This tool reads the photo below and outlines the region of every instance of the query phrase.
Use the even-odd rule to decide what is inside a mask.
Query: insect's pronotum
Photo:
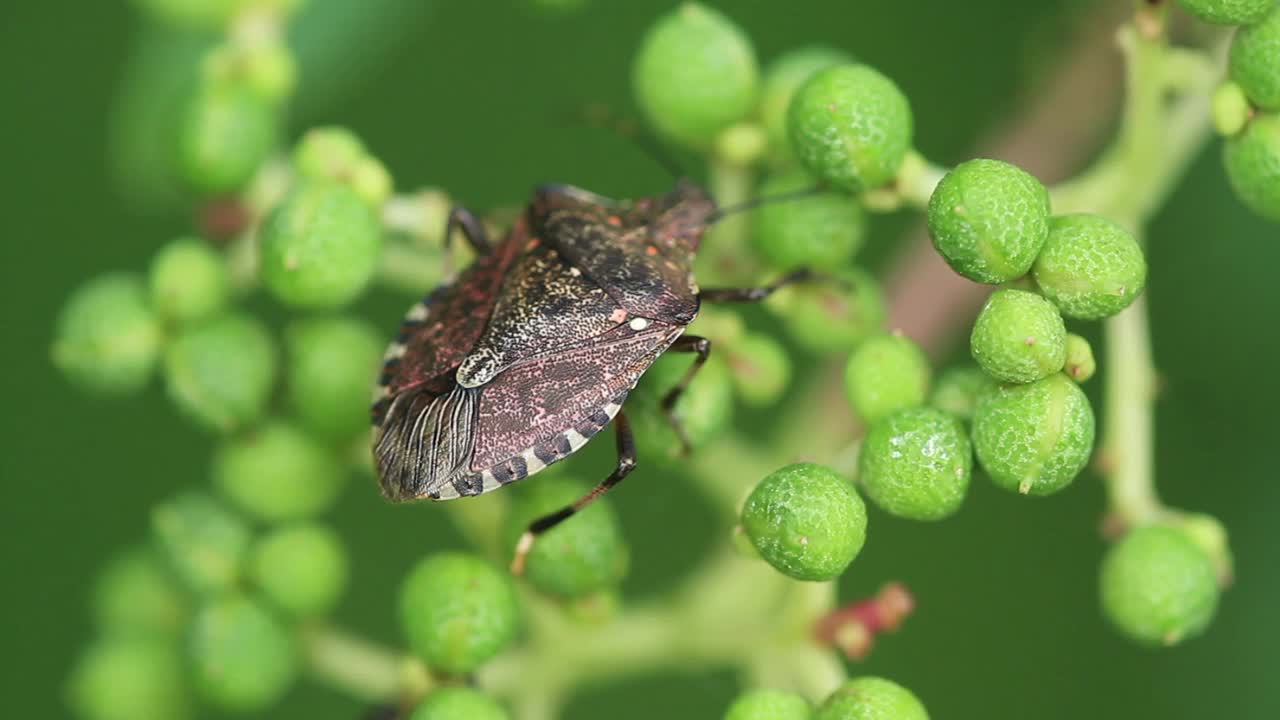
[[[372,411],[375,457],[383,495],[394,501],[421,499],[443,500],[485,493],[526,477],[570,455],[611,422],[616,434],[618,464],[610,475],[575,503],[534,521],[519,542],[513,566],[518,572],[535,537],[578,511],[622,480],[636,465],[635,448],[624,407],[629,392],[658,357],[669,350],[698,354],[683,378],[664,395],[662,406],[686,449],[688,444],[671,408],[709,354],[708,339],[682,333],[697,315],[701,301],[758,301],[782,285],[809,277],[802,269],[760,288],[700,289],[691,270],[703,233],[720,214],[706,190],[683,179],[669,194],[619,202],[570,186],[543,186],[501,242],[491,243],[478,219],[464,208],[451,211],[447,231],[460,229],[478,256],[453,282],[442,285],[409,310],[397,339],[390,345]]]

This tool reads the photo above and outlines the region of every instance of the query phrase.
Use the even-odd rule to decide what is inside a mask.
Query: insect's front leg
[[[699,296],[701,300],[713,302],[758,302],[764,300],[777,290],[790,285],[807,282],[822,282],[848,284],[844,280],[828,274],[815,271],[809,268],[798,268],[789,272],[771,283],[760,287],[742,288],[718,288],[701,290]]]
[[[615,486],[636,467],[636,449],[629,422],[623,410],[619,410],[613,421],[615,431],[617,455],[617,464],[615,470],[605,479],[573,503],[533,521],[518,541],[511,567],[513,574],[522,575],[526,559],[537,537],[582,510]]]

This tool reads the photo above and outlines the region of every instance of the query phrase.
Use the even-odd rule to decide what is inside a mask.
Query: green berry
[[[167,319],[178,322],[188,322],[208,318],[226,306],[230,295],[230,280],[226,263],[220,254],[205,242],[190,237],[172,242],[160,250],[152,261],[150,272],[150,287],[151,301],[157,312]]]
[[[196,686],[203,698],[223,709],[240,712],[260,711],[276,703],[292,685],[299,669],[298,648],[288,629],[259,603],[238,594],[229,594],[208,604],[199,611],[192,624],[190,645]]]
[[[1269,111],[1280,111],[1280,7],[1272,0],[1256,0],[1271,11],[1267,15],[1248,27],[1241,28],[1234,37],[1229,54],[1229,73],[1231,78],[1244,92],[1256,107]]]
[[[651,124],[666,137],[694,147],[707,147],[721,131],[749,115],[754,108],[758,87],[758,73],[754,51],[748,38],[733,22],[718,12],[698,3],[689,2],[681,5],[655,22],[648,31],[633,62],[632,79],[637,102]]]
[[[832,192],[825,192],[815,196],[769,203],[755,211],[753,239],[755,248],[775,269],[788,270],[803,266],[809,267],[832,268],[846,266],[861,247],[865,233],[865,214],[860,204],[849,196]],[[801,170],[791,170],[770,178],[760,187],[759,196],[767,198],[813,188],[817,182]]]
[[[368,204],[349,186],[328,181],[301,182],[267,218],[263,229],[261,255],[262,277],[268,288],[283,302],[300,307],[335,307],[350,302],[365,290],[377,267],[381,245],[381,229],[378,218]]]
[[[628,566],[627,548],[616,518],[607,499],[600,499],[538,538],[526,560],[526,576],[535,587],[545,593],[562,597],[578,597],[618,585]],[[514,548],[519,537],[533,520],[572,504],[590,490],[588,486],[557,475],[524,487],[519,500],[507,519],[507,547]]]
[[[928,404],[966,421],[971,419],[979,397],[986,390],[996,382],[985,372],[976,366],[961,366],[946,369],[939,377],[929,398]]]
[[[1261,113],[1255,116],[1241,134],[1227,140],[1224,146],[1224,160],[1228,178],[1236,194],[1244,204],[1258,214],[1271,220],[1280,222],[1280,114]]]
[[[669,460],[683,451],[680,440],[661,407],[662,400],[681,380],[693,361],[691,354],[672,354],[662,355],[645,373],[632,396],[635,412],[631,415],[640,455],[657,460]],[[714,348],[707,361],[695,375],[673,406],[672,413],[683,429],[690,444],[695,448],[704,446],[730,425],[733,413],[733,382],[725,358]]]
[[[746,404],[756,407],[765,407],[775,404],[787,389],[792,373],[791,361],[784,346],[772,337],[761,333],[746,333],[734,341],[728,349],[728,364],[737,394]]]
[[[72,672],[69,683],[70,703],[82,720],[184,720],[191,715],[185,688],[181,662],[167,643],[135,637],[112,635],[91,645],[78,660]]]
[[[903,163],[912,141],[912,115],[907,99],[893,82],[877,71],[865,65],[841,65],[818,72],[803,84],[796,93],[788,110],[788,131],[795,154],[812,173],[839,188],[855,192],[879,187],[893,178]]]
[[[831,580],[841,575],[859,552],[865,540],[867,518],[864,504],[849,481],[824,466],[810,463],[800,463],[781,468],[763,479],[751,492],[742,511],[742,525],[755,548],[768,563],[787,576],[800,580],[813,581]]]
[[[922,703],[911,691],[889,680],[872,676],[864,676],[846,682],[824,701],[815,714],[814,720],[928,720],[928,714]]]
[[[1222,25],[1251,25],[1260,21],[1275,4],[1275,0],[1179,0],[1179,4],[1187,11],[1205,22]]]
[[[378,333],[362,321],[344,317],[302,319],[290,326],[285,335],[289,402],[304,426],[322,437],[334,440],[347,439],[367,429],[369,389],[375,382],[380,364],[383,343]]]
[[[464,553],[438,553],[420,562],[405,581],[400,594],[400,614],[411,648],[434,669],[452,674],[468,674],[497,654],[514,639],[519,623],[519,610],[514,588],[508,575],[495,569],[482,559]]]
[[[792,692],[768,689],[755,689],[742,694],[732,703],[724,716],[724,720],[809,720],[812,716],[812,709],[807,701],[801,696]]]
[[[444,687],[431,692],[414,711],[407,720],[506,720],[510,717],[505,710],[498,702],[478,690],[468,687]]]
[[[277,40],[259,39],[251,42],[228,42],[214,48],[205,56],[202,69],[205,82],[240,82],[267,101],[278,104],[285,100],[295,87],[297,75],[296,61],[287,47]]]
[[[70,380],[86,390],[106,394],[137,392],[150,378],[158,356],[161,338],[159,326],[147,303],[142,283],[136,276],[122,273],[114,273],[95,278],[73,292],[59,316],[56,337],[52,350],[53,361]]]
[[[1006,382],[1025,383],[1034,381],[1062,370],[1066,357],[1066,332],[1064,322],[1057,308],[1038,294],[1016,289],[999,289],[989,297],[975,322],[970,341],[971,354],[981,367],[996,379]]]
[[[229,314],[185,330],[170,343],[165,356],[165,372],[169,396],[189,417],[207,427],[224,432],[236,430],[257,420],[266,409],[276,372],[277,357],[270,335],[258,320],[246,315]]]
[[[372,207],[380,207],[390,194],[392,189],[391,177],[382,164],[368,154],[362,142],[349,130],[338,126],[311,129],[299,142],[293,153],[293,162],[300,175],[309,179],[334,181],[348,185]]]
[[[917,520],[938,520],[953,514],[962,503],[970,481],[972,466],[972,449],[963,425],[957,418],[934,408],[920,407],[900,410],[874,423],[865,437],[859,456],[859,480],[868,497],[877,505],[892,515]]]
[[[188,491],[158,506],[152,513],[152,531],[164,559],[188,588],[203,594],[218,592],[234,585],[240,577],[242,564],[250,542],[250,530],[243,520],[203,492]]]
[[[295,426],[281,421],[271,421],[251,431],[228,441],[219,449],[213,464],[214,482],[224,494],[245,510],[268,522],[277,522],[315,516],[332,506],[345,480],[342,466],[324,448]]]
[[[787,110],[798,88],[817,72],[838,65],[853,64],[853,58],[844,51],[823,46],[810,46],[788,52],[769,63],[764,72],[761,88],[760,115],[770,146],[779,154],[790,156],[791,150],[787,127]]]
[[[196,189],[210,193],[222,193],[236,190],[248,182],[267,158],[276,143],[278,126],[277,107],[243,82],[207,82],[202,85],[188,107],[179,133],[179,158],[184,176]]]
[[[1145,288],[1147,269],[1144,253],[1132,234],[1111,221],[1096,215],[1076,214],[1051,218],[1049,236],[1033,267],[1033,274],[1040,291],[1059,308],[1064,316],[1091,321],[1111,316],[1126,308]]]
[[[1048,235],[1050,204],[1048,191],[1034,176],[1011,164],[991,159],[976,159],[960,164],[940,181],[930,198],[927,219],[934,246],[956,272],[974,281],[992,284],[1007,282],[1023,276],[1030,270]]]
[[[1220,135],[1229,136],[1237,134],[1244,128],[1253,112],[1248,99],[1241,87],[1233,82],[1225,82],[1216,89],[1212,98],[1211,111],[1215,128]]]
[[[1095,420],[1089,401],[1081,389],[1064,375],[1059,373],[1029,384],[994,386],[980,396],[973,420],[973,445],[979,462],[998,486],[1024,494],[1047,495],[1065,488],[1085,466],[1092,452],[1095,429]]]
[[[1100,593],[1103,611],[1118,629],[1133,640],[1150,645],[1172,645],[1202,632],[1211,621],[1216,609],[1219,591],[1212,562],[1207,554],[1180,530],[1163,525],[1150,525],[1132,530],[1108,551],[1101,568]]]
[[[1066,359],[1064,371],[1069,377],[1079,383],[1088,381],[1094,374],[1096,370],[1096,363],[1091,346],[1087,340],[1080,336],[1072,333],[1068,333],[1066,343]]]
[[[255,543],[249,559],[249,573],[254,582],[275,605],[294,615],[311,616],[327,613],[335,606],[346,584],[348,572],[348,562],[342,542],[334,532],[327,527],[310,524],[301,524],[276,529]]]
[[[187,614],[186,599],[172,574],[154,549],[148,546],[129,549],[114,556],[97,578],[91,598],[96,622],[99,628],[113,635],[131,635],[144,637],[163,638],[174,636],[183,625]]]
[[[871,274],[859,268],[842,268],[830,273],[841,282],[809,283],[784,289],[773,296],[765,306],[779,314],[791,337],[798,343],[811,351],[821,353],[846,352],[873,335],[882,332],[886,317],[884,300],[879,283]]]
[[[846,397],[865,423],[872,424],[896,410],[923,404],[927,395],[930,378],[929,361],[921,349],[910,339],[898,334],[884,334],[870,338],[862,343],[849,358],[844,375]]]

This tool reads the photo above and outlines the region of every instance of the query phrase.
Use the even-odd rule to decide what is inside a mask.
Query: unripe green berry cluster
[[[768,689],[750,690],[738,696],[723,715],[724,720],[928,720],[928,714],[920,700],[909,690],[894,682],[881,677],[863,676],[845,682],[824,699],[816,708],[801,696],[791,692]]]

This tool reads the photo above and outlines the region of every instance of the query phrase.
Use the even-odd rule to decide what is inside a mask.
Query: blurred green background
[[[868,545],[842,582],[842,598],[868,594],[889,578],[905,580],[920,600],[916,615],[853,670],[891,676],[919,694],[936,718],[1279,718],[1280,611],[1280,475],[1276,468],[1280,290],[1269,268],[1280,267],[1280,229],[1248,215],[1227,190],[1215,142],[1206,148],[1151,231],[1149,292],[1156,356],[1164,380],[1158,419],[1158,484],[1169,504],[1216,514],[1230,529],[1238,576],[1208,634],[1169,651],[1138,649],[1106,628],[1095,602],[1103,487],[1089,475],[1064,494],[1042,501],[1013,497],[977,481],[962,514],[941,524],[913,524],[874,511]],[[64,717],[63,685],[68,667],[91,630],[85,599],[95,571],[113,550],[145,536],[151,506],[180,487],[206,484],[211,440],[177,418],[157,386],[140,398],[97,400],[74,391],[50,366],[48,351],[55,315],[73,286],[108,269],[142,270],[155,248],[191,227],[192,207],[144,182],[160,140],[137,129],[175,107],[120,104],[181,73],[208,38],[174,35],[148,23],[132,5],[112,2],[8,2],[0,12],[0,98],[4,98],[3,253],[3,480],[6,678],[5,717]],[[478,209],[520,203],[535,183],[556,179],[622,197],[665,188],[669,178],[626,143],[603,133],[566,126],[555,118],[589,100],[630,110],[629,59],[646,24],[674,1],[589,0],[573,11],[541,12],[527,2],[435,2],[431,0],[311,0],[291,39],[302,60],[302,82],[289,133],[320,123],[348,125],[387,164],[402,189],[434,183]],[[1076,0],[850,1],[780,3],[720,0],[718,5],[750,32],[762,60],[815,41],[846,49],[896,78],[915,106],[918,146],[936,161],[952,163],[971,155],[976,141],[1037,92],[1073,29],[1105,3]],[[460,542],[437,506],[390,507],[364,482],[351,484],[333,520],[351,546],[354,579],[338,617],[388,644],[398,642],[394,599],[398,581],[421,553]],[[689,489],[661,473],[640,471],[615,498],[634,551],[628,594],[659,592],[690,568],[683,547],[710,542],[709,512]],[[580,691],[568,718],[717,718],[736,689],[730,672],[653,676]],[[356,718],[359,704],[303,681],[270,718]],[[890,258],[909,217],[878,218],[869,258]],[[361,306],[389,335],[408,299],[380,292]],[[598,452],[578,469],[608,466]],[[1105,108],[1075,107],[1083,119]]]

